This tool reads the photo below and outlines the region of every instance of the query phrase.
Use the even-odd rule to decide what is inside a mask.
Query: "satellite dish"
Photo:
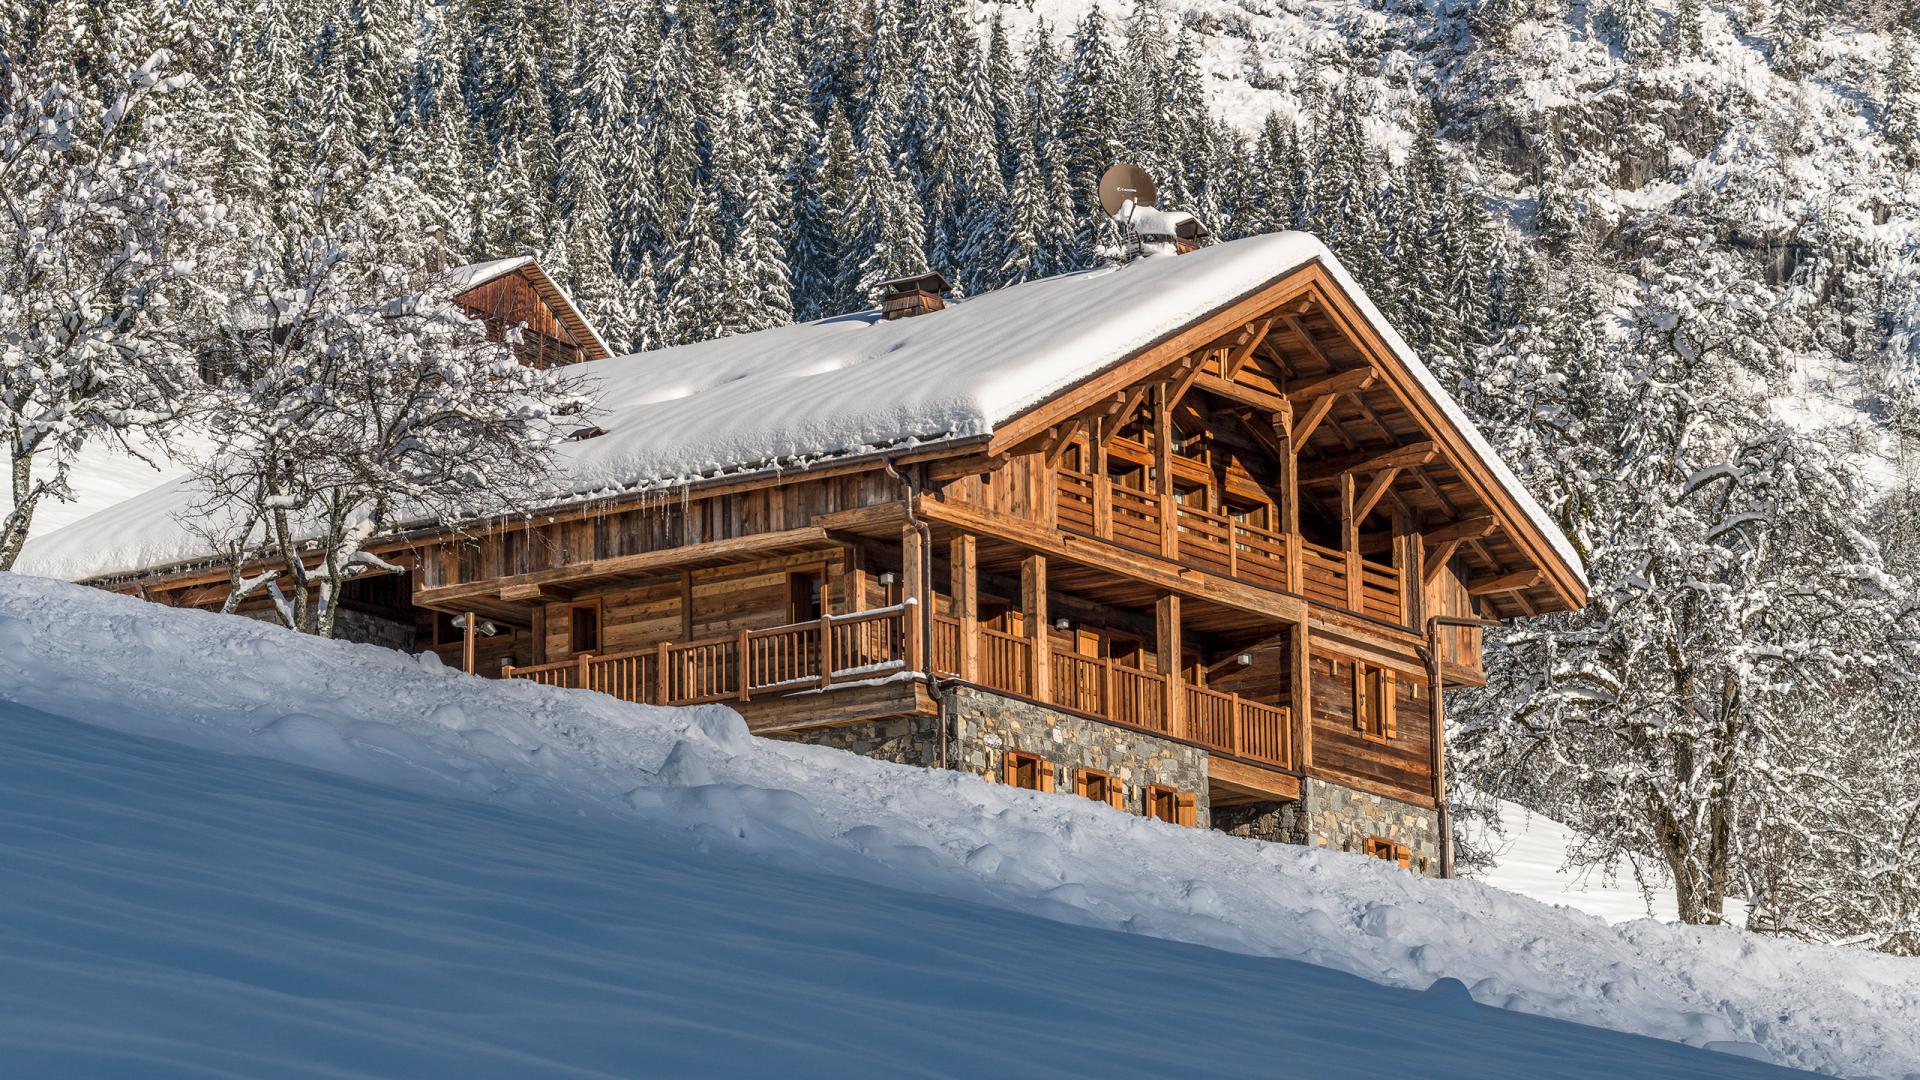
[[[1148,172],[1137,165],[1123,163],[1114,165],[1103,174],[1099,184],[1099,196],[1101,204],[1109,217],[1118,215],[1130,199],[1136,207],[1155,207],[1157,197],[1156,185]]]

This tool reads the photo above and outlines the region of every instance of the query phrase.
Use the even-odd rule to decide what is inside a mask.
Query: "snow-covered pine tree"
[[[766,104],[750,98],[736,98],[726,114],[719,172],[732,184],[731,211],[723,222],[726,241],[725,279],[718,297],[720,308],[707,314],[719,336],[762,330],[791,323],[794,315],[785,243],[791,214],[783,165],[772,145],[774,133],[758,121],[766,114]]]
[[[1888,143],[1910,163],[1920,157],[1920,75],[1916,75],[1913,33],[1903,26],[1895,29],[1891,36],[1882,98],[1883,128]]]
[[[1064,151],[1063,161],[1078,227],[1077,241],[1083,259],[1090,258],[1096,247],[1108,242],[1110,228],[1098,200],[1098,180],[1105,170],[1125,158],[1129,125],[1119,63],[1102,9],[1093,5],[1076,30],[1058,127]]]
[[[843,217],[853,187],[855,152],[850,127],[844,112],[836,102],[829,110],[824,127],[814,133],[794,195],[793,229],[788,249],[794,311],[799,318],[809,320],[850,310],[857,302],[844,291],[848,246]]]
[[[12,503],[0,525],[0,571],[12,567],[43,500],[71,498],[70,477],[75,455],[91,441],[125,442],[131,433],[157,434],[189,406],[198,375],[178,331],[199,248],[220,226],[221,209],[207,190],[184,170],[162,107],[167,96],[183,88],[166,73],[168,57],[163,51],[114,74],[94,70],[86,82],[114,89],[111,99],[95,99],[71,74],[72,54],[60,50],[29,67],[10,67],[0,101],[0,303],[0,325],[8,328],[6,346],[0,349],[0,432],[6,440]]]
[[[869,108],[869,127],[864,131],[843,221],[847,242],[843,282],[839,291],[864,303],[873,301],[872,288],[881,281],[928,272],[922,221],[911,183],[895,173],[892,151],[879,127],[885,121],[885,110]]]

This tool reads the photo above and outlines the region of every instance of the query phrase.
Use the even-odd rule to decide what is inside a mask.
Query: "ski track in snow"
[[[1439,883],[1350,855],[1253,842],[1123,815],[1088,800],[1021,792],[966,775],[909,769],[835,751],[753,738],[729,708],[655,709],[586,694],[458,676],[427,657],[299,637],[269,625],[161,606],[20,575],[0,575],[0,701],[193,748],[275,759],[393,788],[442,808],[457,798],[571,823],[587,850],[633,842],[753,864],[763,874],[825,874],[954,901],[1140,936],[1319,966],[1393,988],[1422,991],[1444,975],[1462,981],[1481,1004],[1681,1042],[1761,1053],[1780,1064],[1859,1076],[1902,1076],[1920,1069],[1920,965],[1901,959],[1643,919],[1618,925],[1464,880]],[[220,911],[218,893],[161,897],[161,903]],[[126,932],[110,912],[92,911],[78,933]],[[803,941],[848,919],[846,907],[797,931]],[[168,1011],[157,1005],[131,1010],[136,1029]],[[535,935],[572,932],[535,923],[519,927]],[[1123,987],[1130,1001],[1142,1001],[1150,987]],[[1701,1071],[1739,1060],[1716,1054]],[[418,855],[439,862],[443,855],[430,843]]]

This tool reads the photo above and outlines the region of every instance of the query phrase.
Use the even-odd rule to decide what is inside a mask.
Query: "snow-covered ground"
[[[1409,1070],[1425,1075],[1758,1075],[1736,1054],[1688,1053],[1678,1041],[1849,1075],[1920,1075],[1920,964],[1892,958],[1644,920],[1618,925],[1471,882],[1424,880],[1374,861],[1176,828],[1083,801],[749,737],[727,709],[655,710],[589,694],[475,679],[378,648],[300,638],[264,624],[160,607],[25,576],[0,576],[0,1057],[42,1073],[433,1073],[678,1072],[715,1057],[731,1072],[934,1074],[1169,1071],[1207,1046],[1206,1073],[1268,1074],[1277,1060],[1343,1075]],[[1543,1021],[1545,1017],[1676,1041],[1657,1045]]]
[[[1477,875],[1479,881],[1551,904],[1564,905],[1615,923],[1652,917],[1670,920],[1677,917],[1678,901],[1671,887],[1655,884],[1643,890],[1624,861],[1613,866],[1611,874],[1598,869],[1571,869],[1566,857],[1575,840],[1571,828],[1514,803],[1502,801],[1499,809],[1503,834],[1495,841],[1495,866]],[[1726,911],[1730,922],[1737,925],[1744,919],[1744,905],[1731,900]]]

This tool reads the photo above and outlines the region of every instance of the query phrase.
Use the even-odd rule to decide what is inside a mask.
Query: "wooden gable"
[[[499,338],[510,328],[524,324],[521,341],[515,349],[522,362],[535,367],[552,367],[608,358],[610,350],[558,286],[531,260],[518,267],[474,284],[454,296],[454,300],[486,324],[490,335]]]
[[[1391,524],[1397,515],[1422,534],[1424,585],[1456,586],[1484,617],[1509,618],[1579,607],[1586,602],[1585,586],[1444,408],[1399,358],[1330,274],[1315,262],[1263,287],[1124,363],[1115,365],[998,428],[988,453],[1042,450],[1055,460],[1068,446],[1111,445],[1124,428],[1140,423],[1143,405],[1165,395],[1169,423],[1182,435],[1197,433],[1213,447],[1221,492],[1257,479],[1263,466],[1278,486],[1290,452],[1298,472],[1300,525],[1306,533],[1350,527],[1360,551],[1383,551],[1393,542]],[[1176,483],[1185,466],[1169,462]]]

